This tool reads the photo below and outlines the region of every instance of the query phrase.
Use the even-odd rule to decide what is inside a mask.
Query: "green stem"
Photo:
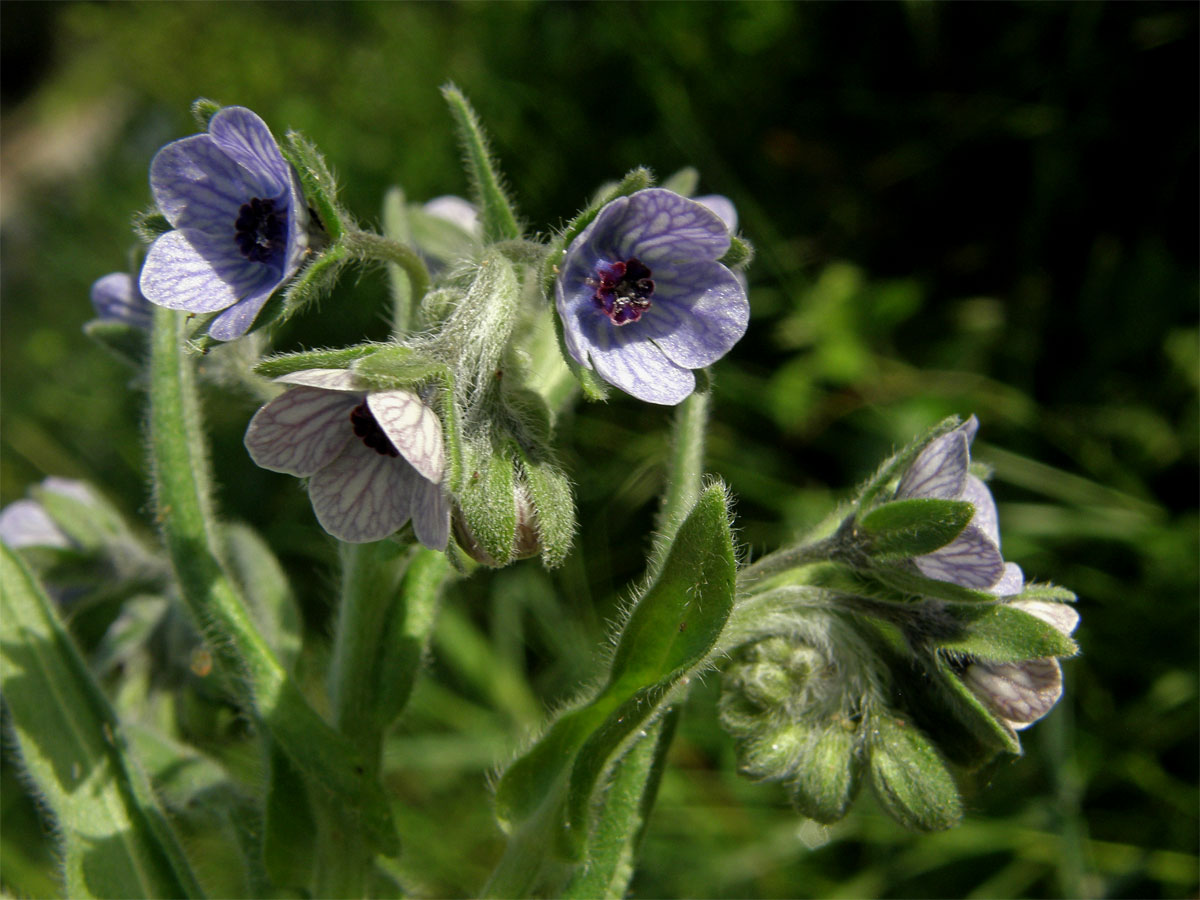
[[[671,545],[678,530],[699,497],[701,488],[706,430],[710,406],[710,393],[698,391],[690,395],[677,407],[673,436],[667,468],[665,489],[656,521],[656,538],[654,548],[655,570],[660,565]]]
[[[429,288],[430,280],[426,265],[418,253],[409,246],[371,232],[357,231],[347,231],[339,241],[353,257],[364,260],[373,260],[392,263],[400,267],[408,278],[411,286],[411,301],[418,304]]]
[[[150,400],[151,449],[157,514],[182,596],[234,691],[236,700],[266,729],[310,780],[333,793],[360,816],[373,844],[384,852],[396,852],[399,846],[387,801],[376,780],[367,777],[362,758],[351,742],[333,730],[309,705],[253,623],[240,596],[214,549],[220,545],[216,520],[211,507],[208,465],[192,362],[183,352],[185,315],[156,307],[152,340]]]
[[[437,601],[448,570],[444,555],[423,549],[409,550],[387,540],[373,543],[340,545],[343,568],[341,596],[329,675],[329,690],[334,723],[354,744],[364,758],[368,777],[377,779],[381,764],[383,737],[408,700],[435,620]],[[359,897],[367,895],[374,854],[354,816],[347,816],[336,797],[321,805],[321,829],[315,895],[326,897]]]
[[[739,587],[743,589],[758,585],[770,578],[783,572],[805,565],[830,560],[841,543],[839,535],[834,535],[812,543],[782,549],[766,556],[743,569],[739,574]]]

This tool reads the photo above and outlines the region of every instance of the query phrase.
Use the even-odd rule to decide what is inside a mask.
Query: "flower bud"
[[[885,712],[872,717],[868,768],[871,784],[878,799],[891,816],[907,828],[924,831],[944,830],[957,824],[962,814],[962,803],[953,778],[934,746],[920,731],[909,723]]]

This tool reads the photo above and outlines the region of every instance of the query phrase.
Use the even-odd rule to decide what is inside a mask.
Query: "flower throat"
[[[619,261],[596,267],[596,277],[587,279],[587,284],[595,289],[593,300],[597,307],[605,313],[615,325],[621,326],[638,321],[651,304],[651,299],[655,286],[650,269],[635,257],[623,262]]]

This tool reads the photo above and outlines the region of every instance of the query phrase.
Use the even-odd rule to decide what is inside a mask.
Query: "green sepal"
[[[392,344],[376,346],[376,351],[355,361],[349,368],[375,390],[389,390],[412,387],[436,381],[447,384],[449,371],[444,364],[432,361],[408,347]]]
[[[947,607],[945,613],[958,623],[962,629],[958,634],[937,642],[941,650],[966,655],[989,662],[1009,662],[1054,657],[1071,657],[1079,652],[1075,642],[1052,625],[1027,612],[1005,603],[995,603],[987,606],[975,605],[958,605]]]
[[[788,784],[789,793],[792,803],[801,814],[824,824],[830,824],[843,818],[859,787],[860,760],[858,756],[858,736],[853,722],[835,720],[822,729],[815,730],[794,768],[794,776]]]
[[[937,674],[932,678],[923,677],[910,695],[913,707],[924,705],[922,727],[951,761],[970,769],[977,769],[991,760],[1000,750],[1019,756],[1022,751],[1018,737],[1012,729],[998,720],[996,716],[962,680],[953,666],[940,656],[936,656],[930,666]],[[920,704],[920,690],[930,695],[926,704]]]
[[[131,227],[140,240],[147,244],[151,244],[160,236],[172,230],[174,226],[163,216],[156,206],[151,206],[134,214],[131,221]]]
[[[944,830],[957,824],[962,817],[962,802],[954,779],[932,743],[914,726],[885,712],[873,714],[867,723],[871,733],[868,770],[870,782],[879,801],[891,816],[906,828],[922,831]]]
[[[543,564],[548,568],[555,568],[563,563],[573,542],[576,525],[575,505],[570,480],[554,461],[545,454],[532,452],[518,446],[517,452],[524,480],[536,512],[536,525]]]
[[[507,452],[498,452],[486,444],[468,447],[464,468],[464,482],[457,498],[465,531],[458,534],[459,542],[473,559],[490,566],[503,566],[512,559],[516,537],[518,516],[514,464]]]
[[[309,260],[282,291],[276,291],[264,308],[258,319],[259,323],[254,330],[267,324],[281,325],[319,299],[331,290],[342,268],[350,259],[350,253],[343,244],[332,244]]]
[[[859,488],[856,506],[860,509],[868,509],[876,503],[881,495],[896,481],[930,442],[962,424],[962,420],[955,415],[944,420],[921,436],[915,439],[883,463],[869,479]]]
[[[663,180],[660,186],[665,189],[689,198],[695,194],[699,183],[699,171],[694,167],[687,165]]]
[[[905,559],[930,553],[951,543],[969,524],[975,513],[974,505],[966,501],[929,498],[912,498],[889,502],[873,508],[859,519],[857,529],[867,554],[880,559]]]
[[[0,545],[0,662],[0,684],[10,716],[16,747],[25,771],[55,821],[66,896],[203,896],[203,892],[140,764],[133,757],[116,715],[82,659],[35,578],[6,545]]]
[[[495,803],[497,817],[511,831],[550,809],[551,841],[570,858],[578,858],[589,829],[589,814],[595,794],[606,772],[646,724],[663,711],[675,685],[706,661],[732,609],[736,568],[724,487],[718,484],[705,490],[680,529],[657,579],[642,592],[622,630],[605,686],[592,700],[561,715],[535,745],[507,769],[498,785]]]
[[[730,269],[742,269],[748,266],[753,260],[755,253],[753,245],[739,234],[730,234],[730,247],[718,261]]]
[[[1025,584],[1022,591],[1015,599],[1055,602],[1075,603],[1078,595],[1068,589],[1051,583],[1037,583],[1031,582]]]
[[[351,226],[348,219],[337,204],[338,185],[332,171],[315,145],[298,132],[288,131],[280,148],[282,154],[295,170],[301,183],[308,206],[315,212],[321,226],[332,242],[336,243]]]
[[[201,131],[207,131],[211,120],[215,114],[223,108],[222,104],[207,98],[202,97],[193,101],[190,108],[191,113]]]
[[[352,363],[380,351],[382,344],[361,344],[355,346],[337,349],[304,351],[286,354],[279,354],[264,358],[254,365],[253,372],[267,378],[275,378],[303,370],[324,368],[337,369],[348,368]]]
[[[996,596],[985,591],[965,587],[955,583],[926,577],[914,567],[910,569],[900,565],[883,562],[871,565],[860,574],[873,583],[876,591],[883,592],[891,591],[895,596],[910,599],[923,597],[940,599],[955,603],[968,604],[990,604],[996,602]]]
[[[504,188],[483,129],[477,115],[459,89],[451,83],[442,88],[442,94],[448,104],[458,130],[468,176],[472,186],[472,197],[478,210],[481,233],[484,241],[489,243],[505,240],[514,240],[521,237],[521,228],[514,213],[512,204]]]
[[[148,358],[148,338],[145,330],[122,321],[111,319],[96,319],[88,322],[83,326],[84,333],[116,358],[136,369],[142,369]]]

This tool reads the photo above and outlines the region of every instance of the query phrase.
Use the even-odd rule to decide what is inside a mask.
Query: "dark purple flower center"
[[[651,305],[650,299],[655,287],[650,269],[635,257],[623,262],[619,261],[597,266],[594,277],[587,279],[587,284],[595,289],[593,300],[597,307],[605,313],[615,325],[619,326],[638,321],[642,315]]]
[[[275,200],[254,198],[241,206],[236,223],[235,240],[243,256],[249,260],[264,263],[273,261],[286,245],[286,211],[275,209]]]
[[[350,420],[355,433],[363,442],[366,446],[385,456],[398,457],[398,452],[381,428],[364,401],[350,411]]]

